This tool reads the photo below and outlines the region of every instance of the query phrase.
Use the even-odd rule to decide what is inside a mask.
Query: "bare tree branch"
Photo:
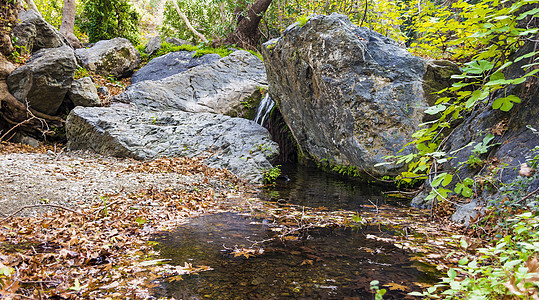
[[[173,5],[175,8],[175,9],[179,15],[185,23],[189,30],[196,36],[205,43],[209,41],[200,33],[193,27],[188,19],[183,13],[180,9],[178,5],[175,0],[170,0],[170,1]]]

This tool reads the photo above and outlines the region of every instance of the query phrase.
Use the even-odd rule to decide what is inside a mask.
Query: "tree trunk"
[[[203,42],[205,43],[209,41],[200,33],[193,27],[188,19],[183,13],[176,2],[176,0],[170,0],[170,1],[173,5],[175,8],[175,9],[185,23],[189,30]]]
[[[244,17],[235,11],[237,18],[237,26],[234,32],[228,35],[226,39],[226,44],[235,44],[240,47],[248,49],[256,49],[258,45],[261,35],[258,25],[262,19],[265,12],[273,1],[271,0],[256,0],[247,10],[247,15]]]
[[[81,48],[82,46],[80,42],[73,32],[74,30],[74,26],[76,10],[76,4],[75,0],[64,0],[62,22],[59,30],[61,34],[63,34],[71,45],[72,47],[77,48]]]
[[[11,35],[10,35],[12,28],[16,25],[17,21],[18,13],[20,5],[19,2],[8,1],[7,3],[0,5],[0,53],[8,56],[12,53],[14,49],[12,45],[11,39]]]
[[[26,4],[28,5],[29,9],[33,9],[34,10],[40,15],[41,15],[40,11],[38,9],[33,0],[25,0]]]

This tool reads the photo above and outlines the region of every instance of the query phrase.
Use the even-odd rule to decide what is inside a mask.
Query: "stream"
[[[257,245],[263,249],[263,253],[240,255],[236,254],[238,249],[248,249],[257,241],[269,240],[277,235],[269,220],[255,218],[245,214],[228,212],[194,218],[188,223],[171,232],[165,232],[155,236],[162,259],[169,259],[170,265],[183,265],[187,262],[195,266],[208,265],[214,270],[183,276],[182,280],[162,282],[154,291],[156,297],[173,297],[177,299],[375,299],[369,287],[372,280],[379,280],[387,292],[383,299],[415,299],[406,294],[437,281],[439,275],[435,267],[411,259],[411,254],[383,240],[398,233],[384,226],[370,226],[339,228],[312,228],[303,233],[301,239],[281,240],[277,239]],[[323,172],[315,168],[295,165],[282,166],[283,176],[273,188],[263,190],[260,197],[265,200],[282,202],[305,206],[320,207],[329,210],[349,210],[358,212],[375,209],[379,206],[388,204],[398,212],[398,207],[406,205],[397,199],[388,198],[382,195],[383,187],[362,184]],[[368,236],[377,236],[381,239],[373,239]]]

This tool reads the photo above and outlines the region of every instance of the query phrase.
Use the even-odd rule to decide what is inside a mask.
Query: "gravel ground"
[[[73,208],[77,205],[94,201],[102,202],[101,196],[121,194],[126,194],[151,187],[175,189],[189,189],[200,184],[218,186],[219,182],[207,182],[203,174],[183,175],[175,173],[146,173],[129,171],[127,168],[143,164],[137,160],[108,157],[85,151],[61,152],[57,153],[51,150],[47,150],[42,153],[0,153],[0,216],[6,217],[25,205],[54,204]],[[39,207],[24,210],[17,215],[30,216],[45,212],[48,208]]]

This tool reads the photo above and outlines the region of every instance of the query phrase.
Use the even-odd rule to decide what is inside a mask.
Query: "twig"
[[[2,222],[6,221],[7,219],[11,218],[17,214],[25,209],[29,208],[42,207],[52,207],[65,210],[68,211],[81,215],[88,217],[85,213],[82,213],[71,209],[60,205],[50,204],[39,204],[35,205],[30,205],[24,206],[19,209],[13,213],[2,219]]]
[[[43,284],[58,285],[62,283],[59,281],[54,281],[48,280],[50,281],[20,281],[21,284]]]
[[[520,200],[515,203],[519,203],[523,201],[524,201],[539,191],[539,188],[537,188],[537,189],[530,193]]]
[[[21,122],[16,124],[16,125],[12,127],[7,131],[0,137],[0,141],[4,139],[5,136],[19,126],[20,126],[36,118],[37,117],[33,116],[32,117]]]
[[[367,13],[368,9],[368,0],[366,0],[365,3],[365,5],[364,14],[360,24],[360,26],[361,28],[366,18]]]
[[[382,194],[396,194],[413,195],[418,194],[420,192],[419,190],[415,191],[400,191],[396,190],[398,191],[392,191],[382,192]]]
[[[378,205],[374,204],[370,199],[368,200],[376,209],[376,214],[380,213],[379,212],[379,210]]]
[[[13,294],[14,296],[21,297],[26,299],[30,299],[33,300],[34,298],[20,294]]]
[[[121,202],[125,200],[126,199],[119,199],[114,201],[113,201],[105,206],[105,205],[92,212],[92,214],[97,214],[103,210],[107,208],[109,208],[113,205],[119,202]]]

